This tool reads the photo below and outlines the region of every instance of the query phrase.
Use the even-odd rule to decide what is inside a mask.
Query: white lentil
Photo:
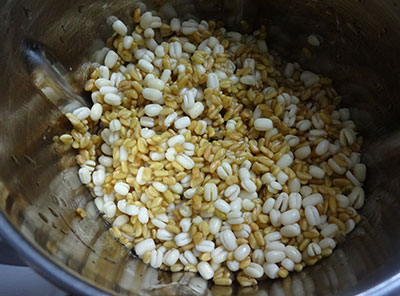
[[[276,210],[277,209],[273,209],[269,212],[270,220],[271,224],[276,227],[278,227],[282,224],[281,223],[280,219],[281,215],[280,211]]]
[[[185,154],[178,154],[176,157],[176,161],[180,164],[186,169],[192,169],[194,166],[194,162],[190,157]]]
[[[307,37],[307,42],[311,45],[315,47],[316,47],[320,46],[320,42],[319,38],[315,35],[312,34]]]
[[[322,249],[331,248],[329,249],[334,249],[336,246],[336,242],[331,238],[327,238],[329,237],[322,239],[319,243],[319,244]]]
[[[282,169],[287,167],[291,165],[293,161],[293,157],[292,156],[288,154],[284,154],[278,161],[277,164],[281,169],[282,167]]]
[[[104,101],[110,105],[117,106],[121,104],[121,97],[119,95],[111,93],[107,93],[104,97]]]
[[[362,163],[356,163],[353,169],[354,175],[358,180],[358,181],[362,183],[363,182],[366,180],[366,176],[367,172],[366,165]]]
[[[218,199],[218,200],[214,202],[215,207],[220,211],[224,213],[228,213],[231,209],[230,210],[230,205],[225,201],[221,199]]]
[[[350,219],[346,221],[345,224],[345,233],[347,234],[351,232],[355,228],[355,224],[354,220]]]
[[[162,94],[160,90],[152,88],[144,88],[142,93],[144,98],[146,99],[154,102],[160,100],[162,98]]]
[[[300,218],[300,214],[298,210],[294,209],[290,210],[289,210],[281,214],[280,220],[283,225],[289,225],[299,221]]]
[[[302,160],[306,158],[311,154],[311,150],[309,146],[304,146],[296,150],[294,154],[295,154],[296,158],[300,159]]]
[[[300,226],[296,223],[294,224],[283,226],[280,230],[280,231],[282,235],[290,238],[291,237],[295,237],[301,233],[301,231]]]
[[[79,177],[82,184],[89,184],[91,180],[91,176],[90,171],[86,168],[82,167],[84,168],[80,168],[78,172]]]
[[[244,269],[244,273],[250,277],[255,278],[259,278],[263,276],[264,272],[264,270],[262,266],[256,263],[252,262],[251,262],[249,266]]]
[[[232,169],[231,165],[227,162],[223,162],[217,169],[217,173],[220,178],[224,180],[228,177],[232,175]]]
[[[302,256],[300,252],[296,247],[290,245],[285,247],[285,253],[287,257],[295,263],[300,263],[302,259]]]
[[[176,112],[174,112],[170,114],[165,118],[164,122],[164,126],[166,127],[169,127],[175,120],[177,117],[178,116]]]
[[[204,240],[195,246],[196,247],[194,248],[200,252],[206,252],[211,253],[215,248],[215,246],[214,242],[208,240]]]
[[[281,251],[285,251],[285,245],[283,243],[276,241],[271,241],[273,242],[269,242],[266,246],[266,250],[268,251],[275,250]]]
[[[117,33],[122,36],[125,36],[127,33],[127,28],[125,24],[121,21],[120,20],[116,20],[113,24],[112,27],[115,31]]]
[[[265,256],[266,262],[271,263],[277,263],[282,261],[286,256],[284,252],[282,251],[277,250],[274,250],[266,252]]]
[[[289,271],[293,271],[294,269],[295,263],[290,259],[287,258],[285,259],[281,262],[281,264],[285,269]]]
[[[198,117],[203,113],[204,109],[204,105],[200,102],[195,102],[192,107],[187,112],[189,116],[193,119],[197,118]]]
[[[93,172],[92,177],[93,182],[96,186],[100,186],[104,183],[105,177],[105,171],[100,169]]]
[[[310,206],[314,206],[323,202],[323,198],[321,194],[317,193],[313,194],[312,194],[304,198],[302,202],[304,208],[305,207]]]
[[[227,250],[231,250],[232,251],[236,249],[237,247],[236,238],[232,231],[228,229],[224,231],[221,234],[220,238],[222,243]]]
[[[197,268],[200,274],[203,278],[207,280],[211,279],[214,275],[214,271],[208,262],[203,262],[205,261],[201,262],[197,265]]]
[[[161,80],[165,83],[168,81],[171,75],[171,70],[167,69],[165,69],[162,74],[161,76]]]
[[[259,118],[254,121],[254,126],[257,131],[265,131],[269,130],[273,128],[273,124],[271,120],[267,118]]]
[[[109,218],[113,218],[115,216],[116,212],[116,206],[113,201],[108,201],[104,203],[104,212],[106,217]]]
[[[180,253],[179,252],[177,249],[172,249],[168,251],[167,251],[163,258],[163,263],[168,266],[172,266],[173,265],[178,261]]]
[[[252,86],[257,84],[257,82],[256,78],[252,75],[245,75],[240,78],[240,82],[246,85],[250,85]]]
[[[157,239],[158,239],[162,241],[168,241],[172,240],[174,236],[171,233],[164,229],[158,229],[157,232],[157,237],[156,235]]]
[[[323,179],[325,175],[325,171],[319,167],[314,165],[311,165],[309,168],[309,172],[312,177],[319,179]]]
[[[74,110],[73,113],[79,120],[83,120],[87,118],[90,114],[90,109],[86,107],[81,107],[79,108]]]
[[[257,188],[255,184],[248,178],[244,180],[241,183],[242,188],[246,190],[247,192],[251,193],[255,192]]]
[[[117,62],[118,58],[118,54],[114,51],[113,50],[109,50],[105,57],[104,64],[110,69],[114,67]]]
[[[180,118],[176,120],[175,119],[174,125],[176,129],[181,129],[185,128],[189,126],[191,122],[190,118],[186,116]]]
[[[267,276],[271,279],[273,279],[277,278],[279,269],[279,266],[275,264],[273,264],[265,263],[263,266],[264,271]]]
[[[351,192],[348,197],[349,197],[351,205],[356,209],[358,209],[362,207],[364,203],[365,198],[365,194],[364,190],[360,187],[359,186],[355,186]]]
[[[222,220],[217,217],[212,217],[209,222],[210,233],[213,234],[217,234],[219,231],[222,225]]]
[[[219,87],[219,83],[218,76],[214,73],[209,73],[207,77],[207,88],[218,89]]]

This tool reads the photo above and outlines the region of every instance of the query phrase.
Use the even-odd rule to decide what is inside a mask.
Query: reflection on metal
[[[46,98],[59,108],[64,114],[72,111],[79,107],[87,105],[82,97],[75,93],[65,79],[67,72],[64,68],[49,51],[45,46],[36,41],[28,40],[23,40],[19,48],[21,59],[25,65],[27,73],[29,73],[31,77],[31,81],[38,89],[44,98]]]

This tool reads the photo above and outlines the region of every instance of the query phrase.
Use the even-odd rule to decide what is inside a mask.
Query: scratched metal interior
[[[194,17],[223,19],[228,27],[236,29],[241,20],[246,20],[255,27],[265,23],[269,29],[268,46],[289,61],[299,61],[304,67],[334,78],[336,89],[344,96],[344,104],[350,107],[361,134],[365,137],[364,158],[369,170],[366,186],[367,202],[361,212],[363,219],[357,228],[332,256],[298,274],[294,274],[283,280],[273,281],[267,280],[254,287],[214,287],[192,273],[173,274],[152,269],[129,255],[106,231],[106,226],[97,212],[89,194],[78,180],[73,151],[65,151],[53,143],[53,137],[69,130],[69,124],[60,111],[80,95],[87,72],[88,62],[94,59],[94,53],[105,45],[103,41],[111,32],[105,21],[108,16],[115,15],[129,23],[129,18],[138,2],[125,0],[87,1],[26,0],[22,1],[0,1],[0,69],[0,213],[9,223],[2,225],[3,232],[10,233],[17,231],[37,252],[75,276],[77,281],[82,281],[110,294],[131,295],[259,295],[350,295],[367,290],[374,294],[390,290],[389,279],[396,276],[400,268],[400,222],[399,175],[400,161],[398,151],[400,144],[399,122],[400,106],[399,96],[400,68],[400,14],[399,1],[277,0],[266,1],[222,0],[218,1],[202,0],[146,1],[147,7],[167,19],[175,15],[183,18]],[[323,40],[320,48],[311,48],[313,56],[306,58],[300,54],[310,33],[318,34]],[[89,215],[85,220],[79,219],[74,212],[77,207],[85,208]],[[43,43],[52,54],[32,44]],[[54,280],[53,276],[42,269],[40,273]],[[50,94],[45,90],[49,87],[55,90]],[[369,290],[381,283],[379,290]]]

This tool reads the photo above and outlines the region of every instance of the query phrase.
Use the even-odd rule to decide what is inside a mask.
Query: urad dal
[[[108,42],[109,48],[102,65],[96,65],[84,89],[92,94],[93,107],[80,108],[67,115],[73,126],[70,134],[62,135],[60,141],[78,150],[79,178],[93,194],[97,208],[112,225],[110,231],[123,244],[134,251],[146,264],[165,270],[198,272],[204,279],[212,279],[217,285],[230,285],[235,276],[241,286],[255,285],[262,278],[284,278],[292,271],[298,271],[331,254],[337,243],[353,230],[360,218],[356,211],[363,206],[365,196],[362,186],[366,178],[366,166],[360,162],[361,139],[347,109],[338,107],[342,99],[333,88],[331,79],[302,69],[297,62],[283,64],[277,55],[269,51],[265,40],[267,33],[265,27],[261,27],[251,35],[228,31],[220,22],[171,19],[170,23],[163,23],[159,17],[137,9],[134,14],[134,31],[118,19],[112,25],[115,33]],[[311,36],[307,41],[315,47],[321,42]]]

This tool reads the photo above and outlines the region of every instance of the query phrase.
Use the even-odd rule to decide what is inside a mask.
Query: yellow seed
[[[296,272],[301,272],[303,270],[303,266],[300,264],[295,264],[294,268]]]
[[[178,226],[172,225],[166,225],[165,229],[169,232],[172,233],[179,234],[181,232]]]
[[[288,270],[285,269],[281,267],[278,272],[278,276],[281,278],[285,278],[287,277],[289,273]]]
[[[211,260],[211,254],[209,253],[202,253],[199,258],[201,262],[202,261],[207,261]]]
[[[238,245],[247,244],[248,244],[248,240],[244,238],[239,238],[236,240]]]
[[[300,244],[298,249],[301,251],[304,251],[310,242],[311,241],[307,238],[303,240]]]
[[[222,278],[213,279],[214,283],[217,285],[226,286],[230,286],[232,284],[232,280],[230,278],[226,278],[222,277]]]
[[[202,232],[204,236],[207,236],[208,235],[210,231],[208,223],[206,221],[202,221],[199,226],[200,231]]]
[[[193,237],[193,240],[195,244],[199,244],[202,240],[203,242],[203,236],[201,232],[197,232]]]
[[[79,216],[83,219],[87,217],[87,214],[85,210],[81,208],[77,208],[77,209],[76,211]]]
[[[140,16],[141,12],[140,8],[136,8],[134,12],[134,19],[135,23],[139,23],[140,21]]]
[[[178,162],[174,161],[172,163],[173,169],[174,167],[177,171],[182,172],[184,171],[183,165],[182,167]]]
[[[343,231],[345,230],[345,226],[344,221],[343,223],[340,219],[333,216],[329,216],[328,221],[330,223],[336,224],[342,232]]]
[[[335,215],[337,212],[337,202],[335,197],[334,196],[330,196],[329,199],[329,208],[331,213]]]
[[[182,270],[183,270],[184,266],[181,264],[174,264],[174,265],[170,267],[170,270],[173,272],[178,272]]]
[[[151,259],[151,253],[153,252],[149,251],[145,251],[144,255],[143,253],[143,257],[142,259],[144,263],[149,264]]]
[[[169,176],[170,173],[166,170],[158,170],[154,171],[154,176],[157,177],[165,177]],[[172,185],[174,184],[169,184]]]
[[[139,152],[143,153],[147,153],[148,152],[146,140],[143,138],[139,138],[138,141],[138,145],[137,147]]]
[[[164,197],[167,202],[170,203],[174,202],[175,199],[173,194],[168,188],[163,194]]]
[[[242,269],[242,270],[249,266],[251,262],[251,258],[250,257],[246,257],[246,258],[242,260],[239,264],[240,269]]]
[[[321,253],[322,257],[326,257],[330,256],[333,252],[332,249],[328,248],[324,249],[323,249]]]
[[[68,145],[72,144],[73,140],[72,136],[68,134],[63,134],[65,135],[60,136],[60,140],[65,144]]]
[[[314,265],[318,262],[318,258],[309,258],[305,260],[305,263],[310,266]]]
[[[257,242],[257,243],[259,246],[263,246],[265,245],[265,241],[261,231],[259,230],[255,232],[255,238]]]

